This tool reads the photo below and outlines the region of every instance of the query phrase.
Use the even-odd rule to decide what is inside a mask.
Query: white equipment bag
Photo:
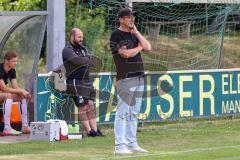
[[[56,141],[60,139],[60,124],[58,123],[42,122],[31,122],[30,125],[31,130],[30,134],[30,138],[31,140],[44,141]]]
[[[68,139],[68,127],[66,122],[62,120],[49,120],[46,122],[31,122],[30,127],[31,128],[30,139],[35,140],[55,141],[59,141]]]
[[[60,127],[59,133],[60,131],[59,135],[59,139],[60,141],[63,140],[67,140],[68,138],[68,126],[66,122],[67,121],[61,120],[48,120],[47,122],[55,123],[59,123]]]
[[[52,72],[52,75],[54,79],[54,88],[59,91],[66,91],[67,88],[66,83],[66,75],[65,77],[66,72],[65,68],[62,66],[60,67],[59,67],[55,70]]]

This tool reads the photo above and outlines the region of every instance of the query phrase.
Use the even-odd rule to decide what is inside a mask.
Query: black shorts
[[[73,99],[75,104],[77,107],[81,107],[87,105],[89,100],[88,98],[80,96],[72,96]]]
[[[86,81],[74,79],[73,80],[69,80],[65,81],[67,82],[67,89],[66,93],[70,94],[68,95],[77,96],[84,97],[88,99],[94,100],[95,98],[96,93],[94,89],[93,85],[91,81]]]

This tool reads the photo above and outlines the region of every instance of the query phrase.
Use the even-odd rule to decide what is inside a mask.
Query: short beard
[[[73,45],[79,45],[79,43],[77,43],[74,39],[73,41]]]
[[[77,45],[81,46],[83,44],[80,42],[73,41],[72,44],[75,46],[79,46]]]

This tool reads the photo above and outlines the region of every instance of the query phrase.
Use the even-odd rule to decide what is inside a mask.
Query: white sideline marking
[[[240,145],[237,145],[233,146],[227,146],[219,147],[203,148],[198,148],[190,150],[177,151],[167,152],[157,152],[153,154],[144,154],[140,155],[128,156],[116,156],[104,158],[97,158],[97,160],[101,160],[116,159],[134,158],[139,157],[156,156],[172,155],[175,154],[187,153],[194,152],[208,151],[217,150],[225,149],[236,148],[240,148]],[[224,157],[223,159],[225,159]]]

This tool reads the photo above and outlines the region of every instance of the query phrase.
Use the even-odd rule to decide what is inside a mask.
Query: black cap
[[[131,15],[136,16],[137,14],[137,12],[132,11],[128,8],[122,8],[118,13],[118,19],[119,17],[128,16],[133,16]]]

